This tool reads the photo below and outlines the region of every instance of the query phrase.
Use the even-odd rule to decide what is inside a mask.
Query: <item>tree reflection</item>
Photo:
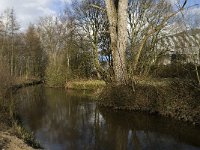
[[[100,111],[104,118],[106,122],[107,130],[109,138],[114,140],[112,141],[115,145],[114,149],[120,150],[127,149],[138,149],[136,150],[145,149],[153,149],[151,150],[160,149],[184,149],[182,148],[191,149],[197,149],[200,145],[198,142],[200,138],[198,135],[200,132],[197,128],[184,124],[181,122],[173,121],[169,119],[163,118],[156,116],[151,116],[144,113],[131,113],[119,111],[116,112],[101,108]]]

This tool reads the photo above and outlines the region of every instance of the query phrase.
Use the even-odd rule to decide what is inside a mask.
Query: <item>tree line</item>
[[[179,4],[177,8],[174,8],[171,3],[165,0],[111,0],[83,0],[81,1],[75,0],[57,15],[52,15],[41,17],[37,24],[30,24],[26,31],[21,31],[19,23],[16,18],[15,13],[13,9],[6,9],[2,14],[0,20],[0,48],[1,66],[6,70],[3,74],[7,73],[10,76],[17,78],[36,78],[45,79],[50,86],[64,86],[67,80],[78,79],[86,79],[93,78],[102,79],[108,82],[115,82],[121,84],[126,84],[129,80],[133,80],[134,75],[145,76],[149,76],[151,72],[151,68],[158,65],[162,58],[167,53],[167,49],[158,49],[158,41],[163,37],[167,36],[172,29],[174,24],[179,27],[180,25],[177,20],[177,15],[183,11],[186,4],[187,0]]]

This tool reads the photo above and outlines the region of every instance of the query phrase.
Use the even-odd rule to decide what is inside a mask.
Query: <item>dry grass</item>
[[[71,81],[67,82],[65,87],[68,89],[72,89],[83,90],[95,90],[103,87],[107,84],[103,81],[101,80],[78,80],[74,81]]]

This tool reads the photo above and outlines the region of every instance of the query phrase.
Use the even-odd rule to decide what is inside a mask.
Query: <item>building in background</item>
[[[156,47],[157,51],[161,51],[165,53],[161,59],[160,58],[159,64],[163,64],[165,65],[178,62],[185,63],[191,63],[200,64],[200,29],[192,29],[192,30],[180,32],[180,33],[164,37],[163,37],[160,39],[159,40]]]

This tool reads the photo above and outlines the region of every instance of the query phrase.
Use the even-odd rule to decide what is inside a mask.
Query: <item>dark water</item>
[[[39,86],[37,87],[27,88],[18,92],[16,100],[19,102],[19,110],[25,127],[33,132],[37,139],[46,149],[55,150],[134,150],[195,150],[200,149],[200,128],[194,127],[185,123],[175,121],[157,116],[151,116],[144,113],[140,113],[114,112],[110,110],[97,108],[95,102],[91,100],[90,96],[88,93],[73,91],[66,91],[59,89],[52,89]]]

